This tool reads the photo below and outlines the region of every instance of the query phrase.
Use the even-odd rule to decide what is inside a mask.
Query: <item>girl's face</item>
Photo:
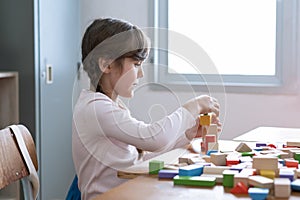
[[[123,66],[122,71],[119,66],[113,66],[112,80],[114,87],[114,93],[123,97],[129,98],[133,97],[134,93],[134,89],[137,85],[138,83],[138,79],[143,77],[144,76],[142,66],[142,61],[139,61],[132,58],[125,58],[123,61]]]

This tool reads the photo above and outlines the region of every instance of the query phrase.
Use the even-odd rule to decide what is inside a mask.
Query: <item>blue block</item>
[[[254,187],[248,189],[248,193],[252,200],[265,200],[267,197],[269,193],[269,189],[267,188],[252,188]]]
[[[161,179],[173,179],[177,174],[178,176],[179,170],[168,170],[162,169],[164,170],[160,170],[158,174],[158,177]]]
[[[206,154],[209,155],[212,153],[218,153],[218,150],[208,150]]]
[[[300,192],[300,179],[297,179],[291,183],[291,188],[293,191],[297,191]]]
[[[202,165],[194,164],[192,165],[190,165],[182,167],[179,168],[179,176],[200,176],[203,172],[203,167]]]

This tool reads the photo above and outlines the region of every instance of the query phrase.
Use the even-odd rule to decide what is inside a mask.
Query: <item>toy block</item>
[[[158,174],[159,170],[163,169],[164,165],[164,163],[165,162],[156,160],[153,160],[149,161],[149,174]]]
[[[278,158],[276,157],[260,156],[254,156],[253,159],[253,168],[255,169],[262,170],[260,169],[267,170],[274,170],[278,169]]]
[[[252,150],[247,144],[242,142],[243,143],[241,143],[237,146],[235,150],[238,152],[251,152]]]
[[[239,156],[240,155],[234,154],[229,154],[228,156],[227,154],[226,161],[226,165],[229,166],[236,165],[240,163]]]
[[[285,163],[285,166],[289,168],[294,168],[298,169],[299,161],[298,160],[288,159],[284,159]]]
[[[192,154],[186,154],[180,157],[179,156],[178,162],[181,163],[194,164],[194,161],[198,160],[200,163],[201,161],[205,162],[200,156],[199,154],[195,154],[191,153]]]
[[[300,153],[295,153],[294,155],[294,159],[298,161],[299,163],[300,161]]]
[[[276,175],[276,174],[274,170],[260,170],[259,172],[261,176],[268,177],[266,178],[274,179]]]
[[[207,145],[207,152],[210,151],[218,152],[219,148],[219,143],[215,142],[208,142]]]
[[[163,169],[178,170],[180,166],[181,167],[189,165],[186,163],[175,163],[173,164],[165,164]]]
[[[178,176],[179,171],[177,170],[169,170],[163,169],[159,171],[158,175],[159,179],[173,179],[177,174]]]
[[[279,158],[283,159],[290,158],[290,154],[286,152],[280,152],[279,154]]]
[[[270,188],[270,190],[273,186],[274,181],[272,179],[268,178],[258,175],[253,175],[255,176],[249,176],[248,181],[249,185],[256,186],[254,187],[266,188]]]
[[[218,137],[218,126],[215,124],[210,124],[209,128],[208,126],[207,134],[210,135],[215,135],[217,139]]]
[[[216,165],[217,166],[225,166],[226,164],[226,158],[228,154],[224,153],[211,153],[210,156],[211,159],[210,159],[212,163]]]
[[[204,161],[205,159],[205,162],[209,162],[207,163],[211,162],[211,157],[208,155],[204,155],[201,157]]]
[[[291,188],[293,191],[297,191],[300,192],[300,179],[297,179],[291,183]]]
[[[248,188],[243,182],[239,182],[229,191],[233,194],[248,194]]]
[[[216,179],[213,177],[209,177],[195,176],[191,177],[187,176],[180,176],[178,175],[174,177],[173,180],[174,185],[180,185],[193,186],[197,186],[210,187],[215,186],[216,183]]]
[[[218,153],[218,150],[208,150],[206,154],[207,155],[209,156],[213,153]],[[217,143],[216,142],[216,144],[217,144]]]
[[[221,174],[204,174],[204,173],[200,176],[203,177],[212,177],[216,178],[216,183],[220,184],[223,183],[223,175]]]
[[[249,188],[248,191],[248,193],[252,200],[265,200],[267,197],[269,193],[269,189],[265,188]]]
[[[286,168],[285,170],[285,168],[281,168],[279,172],[279,177],[282,178],[287,178],[291,181],[292,181],[297,178],[296,177],[294,170],[290,168]]]
[[[263,147],[268,145],[265,143],[256,143],[256,147]]]
[[[203,170],[203,174],[218,174],[222,175],[224,170],[230,170],[230,167],[226,166],[205,166]]]
[[[251,161],[253,160],[251,156],[244,156],[239,158],[241,163],[249,162],[253,162]]]
[[[294,147],[300,147],[300,141],[287,141],[286,145],[287,143],[287,146]]]
[[[289,197],[291,193],[291,185],[290,187],[291,181],[289,179],[285,178],[275,178],[274,181],[274,185],[275,197],[282,198],[289,198]]]
[[[233,187],[234,185],[234,175],[239,173],[238,171],[232,170],[224,170],[223,173],[223,186],[226,187]]]
[[[246,168],[246,165],[239,163],[241,164],[233,165],[230,167],[230,170],[234,170],[240,172],[245,168]]]
[[[248,186],[248,177],[251,175],[240,173],[236,174],[234,176],[234,186],[238,185],[236,184],[240,182],[241,182],[245,185]]]
[[[192,164],[194,165],[189,165],[184,167],[180,167],[179,170],[179,176],[200,176],[203,172],[203,166],[201,165]]]
[[[295,176],[296,178],[300,178],[300,169],[296,169],[295,172]]]
[[[268,144],[267,146],[272,148],[274,149],[278,148],[273,144]]]
[[[200,125],[203,126],[209,126],[211,123],[211,115],[209,114],[201,114],[200,117]]]
[[[248,156],[246,157],[251,157],[252,158],[255,154],[255,152],[241,152],[241,155],[244,157]],[[252,160],[251,159],[251,161],[252,161]]]

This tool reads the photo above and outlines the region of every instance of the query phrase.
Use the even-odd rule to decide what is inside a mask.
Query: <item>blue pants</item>
[[[78,179],[76,174],[75,176],[72,183],[70,187],[67,195],[66,200],[81,200],[81,193],[78,187]]]

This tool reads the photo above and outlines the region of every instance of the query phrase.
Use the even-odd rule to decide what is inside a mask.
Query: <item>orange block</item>
[[[207,114],[204,114],[200,115],[200,125],[205,126],[209,126],[211,123],[211,115]]]

